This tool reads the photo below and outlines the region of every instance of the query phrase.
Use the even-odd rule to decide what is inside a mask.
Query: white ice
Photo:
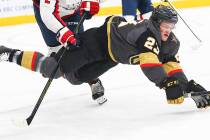
[[[49,89],[45,98],[30,127],[17,127],[13,125],[12,120],[19,120],[26,119],[31,112],[47,80],[37,73],[32,72],[14,64],[3,62],[0,65],[0,140],[47,140],[45,139],[54,140],[138,140],[157,139],[168,140],[187,139],[194,140],[209,139],[210,113],[210,109],[198,110],[191,99],[186,99],[182,105],[167,105],[164,91],[156,87],[145,77],[138,66],[119,65],[104,74],[101,78],[105,87],[105,93],[108,99],[106,104],[99,106],[91,99],[90,89],[87,84],[77,86],[73,86],[63,79],[54,80]],[[210,32],[210,18],[209,20],[210,7],[199,8],[180,10],[180,13],[192,29],[202,39],[202,46],[198,47],[199,43],[198,41],[187,28],[180,19],[175,31],[181,42],[181,47],[179,52],[182,67],[189,79],[193,79],[205,87],[210,91],[210,66],[209,62],[210,58]],[[35,50],[46,54],[47,50],[37,25],[35,24],[22,25],[5,27],[0,27],[0,43],[12,48],[17,48],[25,50]],[[102,25],[104,17],[98,17],[85,22],[85,28]]]

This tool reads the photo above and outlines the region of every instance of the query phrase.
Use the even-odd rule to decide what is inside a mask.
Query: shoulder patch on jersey
[[[141,64],[140,63],[139,55],[133,55],[135,56],[131,56],[129,59],[129,63],[133,65]]]

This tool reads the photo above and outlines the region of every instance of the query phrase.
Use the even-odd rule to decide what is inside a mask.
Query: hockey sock
[[[43,59],[45,58],[44,55],[38,52],[28,51],[17,51],[15,52],[10,54],[10,58],[9,61],[12,62],[13,62],[19,65],[32,71],[40,71],[40,66]]]

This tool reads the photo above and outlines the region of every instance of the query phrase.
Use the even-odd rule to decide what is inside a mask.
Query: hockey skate
[[[0,62],[5,61],[9,61],[9,57],[11,52],[13,52],[13,49],[8,48],[4,46],[0,45]]]
[[[91,88],[92,94],[92,99],[97,101],[98,104],[101,105],[107,101],[106,97],[104,95],[104,88],[100,80],[98,78],[95,83],[89,84]]]

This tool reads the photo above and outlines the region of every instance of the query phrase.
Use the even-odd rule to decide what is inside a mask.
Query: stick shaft
[[[30,125],[32,121],[35,116],[35,115],[41,104],[41,103],[43,100],[46,94],[48,89],[50,86],[59,67],[59,64],[63,56],[67,50],[67,48],[65,48],[60,57],[55,68],[51,74],[50,77],[47,82],[37,102],[36,103],[35,107],[33,108],[32,112],[28,118],[26,120],[28,125]],[[87,13],[84,13],[79,22],[75,30],[75,34],[77,34],[78,33],[80,28],[86,17]]]
[[[184,23],[194,36],[201,44],[202,41],[201,40],[194,32],[191,28],[182,17],[173,5],[169,0],[164,0],[164,2],[167,2],[171,7],[171,9],[172,7],[174,11],[175,10],[178,15]]]

